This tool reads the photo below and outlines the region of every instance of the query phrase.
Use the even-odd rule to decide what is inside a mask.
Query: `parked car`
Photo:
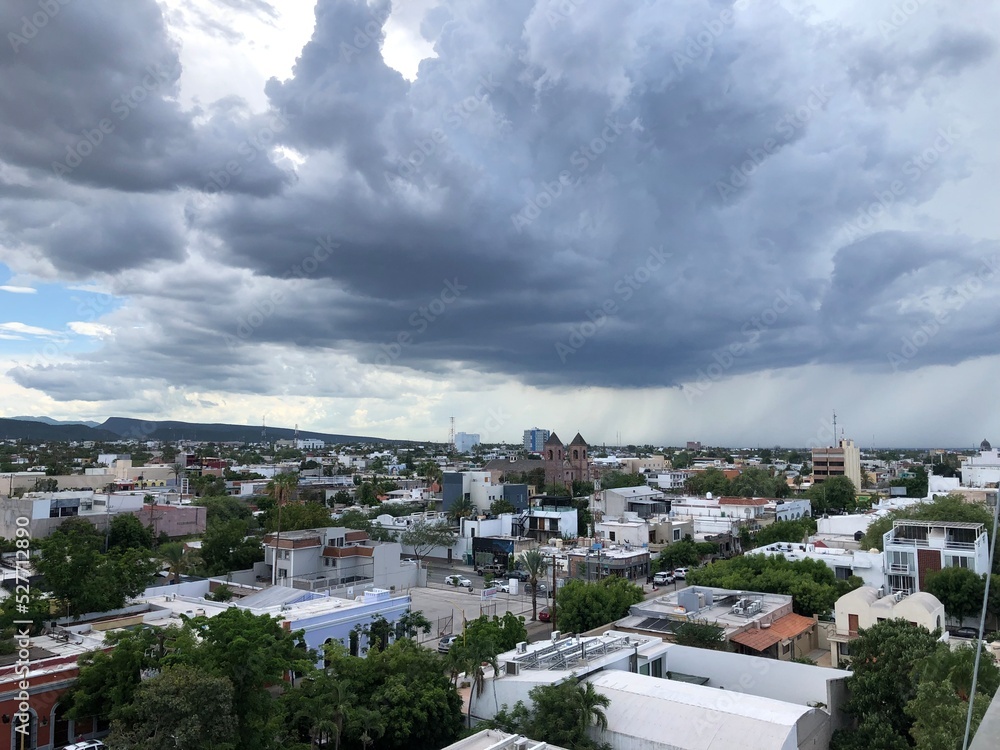
[[[949,631],[950,635],[957,638],[970,639],[974,640],[978,638],[978,631],[976,628],[968,627],[963,627],[955,629]]]
[[[542,582],[538,582],[537,589],[538,593],[545,594],[548,590],[546,583]],[[530,583],[525,583],[524,589],[527,594],[532,594],[532,587]]]
[[[509,583],[492,582],[489,586],[491,588],[495,588],[498,592],[503,593],[510,593],[510,588]]]
[[[460,587],[471,587],[472,583],[471,580],[461,575],[455,574],[446,577],[445,582],[449,585]]]
[[[653,585],[665,585],[673,583],[676,579],[673,573],[665,571],[657,572],[653,577]]]
[[[501,564],[488,564],[486,565],[477,567],[475,572],[481,576],[487,573],[489,573],[497,577],[503,577],[506,572],[506,568]]]
[[[439,641],[438,646],[438,652],[444,654],[448,653],[453,644],[457,641],[460,636],[452,634],[443,636]]]
[[[550,622],[551,618],[551,613],[549,607],[544,607],[538,611],[538,620],[544,622]]]
[[[521,582],[528,582],[530,579],[530,575],[525,571],[520,569],[516,569],[508,572],[507,577],[511,578],[515,578]]]
[[[65,746],[62,750],[103,750],[107,746],[100,740],[93,739],[79,742]]]
[[[679,568],[675,569],[673,573],[676,580],[685,580],[689,569],[687,568]]]

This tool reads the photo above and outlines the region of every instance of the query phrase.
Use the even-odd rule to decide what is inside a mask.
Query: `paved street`
[[[551,623],[531,622],[531,596],[524,593],[522,584],[517,595],[499,593],[494,600],[482,601],[483,578],[475,574],[471,567],[457,564],[453,566],[431,561],[428,571],[428,587],[409,589],[414,609],[422,611],[432,624],[432,631],[429,635],[419,634],[418,641],[429,645],[445,634],[461,632],[463,619],[472,620],[483,614],[502,616],[508,611],[524,616],[530,642],[550,637],[552,629]],[[683,581],[665,586],[659,586],[655,592],[651,585],[643,585],[645,599],[651,599],[685,586]],[[466,588],[450,586],[444,583],[446,577],[454,574],[463,575],[472,582],[474,590],[470,593]],[[539,610],[550,601],[540,594],[537,601]]]

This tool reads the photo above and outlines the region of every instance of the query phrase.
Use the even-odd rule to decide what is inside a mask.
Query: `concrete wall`
[[[666,670],[710,678],[709,686],[770,698],[800,705],[819,703],[828,704],[830,697],[827,683],[831,680],[843,680],[851,674],[846,671],[725,652],[672,645],[666,653]]]

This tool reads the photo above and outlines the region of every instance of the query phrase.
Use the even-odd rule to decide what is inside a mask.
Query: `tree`
[[[279,531],[279,516],[280,518],[280,531],[285,532],[304,529],[322,528],[330,525],[331,521],[330,511],[324,504],[315,502],[291,502],[281,507],[280,512],[266,512],[262,519],[265,531]]]
[[[264,560],[264,551],[259,539],[247,536],[248,530],[247,522],[237,519],[226,522],[219,521],[208,527],[202,541],[201,558],[204,565],[210,575],[219,575],[235,570],[243,570],[252,567],[254,563]]]
[[[453,742],[461,731],[462,719],[462,701],[453,685],[445,673],[441,656],[404,638],[380,651],[370,651],[365,658],[350,657],[339,643],[326,651],[326,668],[322,671],[343,687],[344,710],[342,744],[347,747],[367,747],[378,737],[380,750],[436,750]],[[293,688],[286,699],[302,688]]]
[[[133,549],[103,553],[104,537],[89,521],[79,518],[72,518],[65,521],[48,537],[38,541],[39,555],[34,558],[36,571],[44,578],[43,588],[51,593],[68,613],[77,615],[89,612],[100,612],[123,607],[128,600],[142,592],[148,585],[157,566],[146,551]]]
[[[209,674],[228,679],[233,688],[232,711],[237,726],[232,736],[240,750],[262,750],[270,745],[268,729],[275,709],[268,687],[279,684],[287,671],[306,673],[313,665],[299,634],[286,631],[278,619],[265,615],[257,616],[248,610],[230,608],[212,617],[200,616],[190,619],[187,626],[201,638],[197,648],[182,657],[184,662]]]
[[[973,570],[957,567],[948,567],[929,574],[922,589],[938,598],[943,605],[948,616],[960,622],[966,618],[981,611],[985,582],[985,577],[977,575]]]
[[[901,486],[906,487],[906,496],[913,498],[925,498],[928,494],[928,488],[929,482],[927,473],[923,466],[918,466],[912,469],[913,476],[909,478],[892,480],[889,486]]]
[[[834,476],[827,479],[821,483],[815,484],[806,492],[811,501],[814,513],[823,513],[831,509],[846,510],[852,510],[856,508],[856,488],[852,480],[845,476]]]
[[[120,513],[113,517],[109,526],[108,549],[123,552],[130,549],[143,550],[147,552],[153,548],[153,540],[151,531],[136,516],[129,513]]]
[[[448,509],[447,514],[450,520],[457,523],[463,518],[470,518],[476,515],[477,510],[470,497],[464,495],[455,501]]]
[[[687,577],[688,584],[789,595],[793,597],[793,610],[800,615],[826,614],[831,611],[837,599],[845,593],[861,585],[861,579],[853,576],[846,581],[838,581],[833,571],[821,561],[809,559],[791,562],[783,557],[760,554],[749,554],[728,560],[718,560],[702,568],[689,571]]]
[[[811,518],[806,517],[800,519],[785,521],[778,521],[758,531],[753,540],[755,547],[763,547],[776,542],[802,543],[805,538],[816,531],[816,522]]]
[[[849,698],[845,705],[846,712],[858,719],[861,726],[879,724],[891,729],[894,735],[907,739],[913,720],[905,711],[906,706],[916,695],[916,686],[911,677],[917,665],[934,653],[938,646],[937,633],[931,633],[922,627],[914,627],[904,620],[890,620],[860,631],[858,638],[851,642],[852,667],[853,673],[847,680]],[[895,746],[890,740],[884,746]],[[868,747],[880,747],[871,743]]]
[[[715,496],[723,496],[729,493],[729,481],[725,475],[720,469],[712,467],[689,477],[685,484],[687,491],[693,494],[702,495],[710,492]]]
[[[129,631],[125,630],[109,631],[105,637],[106,646],[114,647],[109,651],[98,650],[83,654],[78,661],[80,674],[68,690],[69,717],[76,719],[98,716],[114,721],[119,719],[133,703],[142,680],[143,670],[159,670],[169,653],[180,644],[185,644],[182,650],[194,649],[194,642],[190,633],[175,627],[163,629],[143,628]]]
[[[646,484],[646,480],[644,475],[633,473],[628,473],[617,471],[612,471],[603,475],[600,480],[601,490],[610,489],[639,486]]]
[[[171,542],[160,546],[157,552],[160,561],[167,566],[168,571],[173,577],[174,583],[179,583],[181,575],[189,573],[201,563],[196,552],[188,549],[180,542]]]
[[[975,661],[975,650],[971,647],[962,647],[954,651],[940,644],[935,651],[916,668],[914,675],[917,681],[916,696],[906,705],[906,713],[915,721],[909,732],[920,750],[933,750],[958,747],[959,738],[963,737],[971,691]],[[1000,682],[1000,672],[993,660],[988,658],[980,661],[973,712],[972,732],[975,732]]]
[[[582,633],[619,619],[627,615],[631,606],[643,601],[643,591],[640,587],[619,576],[610,576],[597,582],[590,583],[578,580],[571,580],[558,591],[557,600],[558,621],[561,630],[565,632]]]
[[[671,456],[671,467],[674,469],[684,469],[691,466],[693,459],[690,453],[686,451],[680,451]]]
[[[210,526],[216,523],[224,523],[237,519],[249,522],[252,517],[252,512],[245,502],[235,497],[227,495],[200,498],[199,504],[206,508],[206,525]]]
[[[422,520],[413,524],[399,535],[399,541],[402,546],[411,547],[419,567],[423,558],[436,548],[449,548],[456,542],[457,534],[447,523],[431,523]]]
[[[776,497],[777,483],[784,485],[784,480],[780,478],[776,484],[775,479],[768,470],[757,467],[750,467],[745,469],[729,483],[728,490],[730,494],[740,497]]]
[[[543,579],[548,569],[548,560],[536,549],[524,551],[520,556],[519,560],[523,568],[528,575],[528,582],[531,586],[532,606],[532,621],[537,621],[537,593],[539,580]]]
[[[681,623],[674,633],[676,643],[680,645],[717,650],[728,650],[728,645],[725,639],[725,630],[713,624],[691,621]]]
[[[521,734],[543,742],[575,750],[595,750],[607,746],[595,742],[588,735],[589,727],[596,724],[602,731],[607,728],[607,719],[603,709],[610,705],[610,699],[596,691],[592,683],[579,683],[574,674],[567,679],[555,684],[538,686],[529,691],[531,706],[527,707],[520,701],[510,710],[505,704],[492,721],[485,722],[486,726],[500,729],[507,732]]]
[[[502,618],[495,616],[491,617],[483,615],[466,623],[463,632],[463,637],[458,643],[473,641],[486,646],[486,652],[494,656],[514,649],[517,644],[527,640],[527,633],[523,618],[508,611]]]
[[[334,505],[339,505],[346,506],[352,504],[352,496],[345,490],[338,490],[335,494],[333,498]]]
[[[232,742],[236,724],[233,714],[233,687],[228,679],[207,674],[191,667],[179,666],[169,669],[139,685],[133,702],[120,712],[120,717],[113,723],[109,743],[112,747],[123,746],[138,750],[173,750],[178,747],[193,750],[234,750],[239,746]]]
[[[492,502],[490,506],[490,514],[494,516],[498,516],[502,514],[515,512],[515,508],[510,502],[503,498],[498,498]]]

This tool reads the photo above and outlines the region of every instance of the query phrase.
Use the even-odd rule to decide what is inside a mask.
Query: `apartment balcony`
[[[891,563],[888,567],[890,572],[893,573],[907,575],[912,575],[914,571],[914,566],[910,564]]]

